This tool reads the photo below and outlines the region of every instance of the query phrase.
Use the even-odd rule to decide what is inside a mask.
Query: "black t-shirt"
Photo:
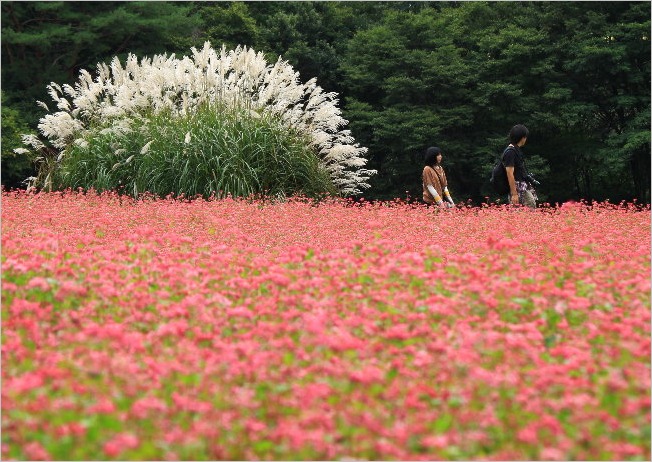
[[[505,167],[514,167],[514,179],[517,181],[525,181],[526,175],[527,175],[523,158],[523,155],[518,146],[509,146],[504,152],[502,160]]]

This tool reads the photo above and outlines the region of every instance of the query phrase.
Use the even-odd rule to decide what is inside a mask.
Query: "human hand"
[[[510,204],[514,205],[518,205],[519,203],[519,198],[518,194],[512,194],[510,198]]]

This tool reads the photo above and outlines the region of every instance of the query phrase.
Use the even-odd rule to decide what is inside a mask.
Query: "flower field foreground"
[[[355,205],[340,200],[315,205],[298,199],[276,204],[227,199],[216,201],[133,200],[106,195],[12,193],[2,195],[2,458],[85,460],[120,459],[193,460],[216,459],[539,459],[650,460],[650,211],[621,206],[572,204],[533,211],[494,206],[441,211],[399,203]]]

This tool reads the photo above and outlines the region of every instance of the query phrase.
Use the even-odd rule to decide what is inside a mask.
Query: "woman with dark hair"
[[[532,208],[536,208],[536,194],[533,187],[528,183],[528,176],[521,148],[526,144],[529,133],[528,128],[521,124],[513,126],[510,131],[509,136],[510,144],[504,151],[502,159],[510,188],[510,192],[509,203],[515,205],[524,205]]]
[[[442,165],[442,161],[443,155],[441,149],[437,147],[429,147],[426,151],[424,160],[425,166],[422,174],[423,196],[424,203],[430,204],[434,203],[440,207],[453,207],[454,203],[447,186],[447,180],[445,172]],[[443,196],[446,200],[446,203],[442,198]]]

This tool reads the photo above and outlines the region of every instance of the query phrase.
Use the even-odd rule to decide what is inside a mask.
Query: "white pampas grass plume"
[[[143,146],[140,152],[141,156],[142,155],[146,154],[149,150],[150,147],[154,140],[151,140]]]
[[[89,145],[88,141],[82,138],[79,138],[74,141],[75,144],[84,149],[86,149],[90,146]]]
[[[34,149],[35,150],[39,150],[45,147],[45,146],[37,136],[30,134],[26,135],[22,135],[21,137],[22,143]]]

